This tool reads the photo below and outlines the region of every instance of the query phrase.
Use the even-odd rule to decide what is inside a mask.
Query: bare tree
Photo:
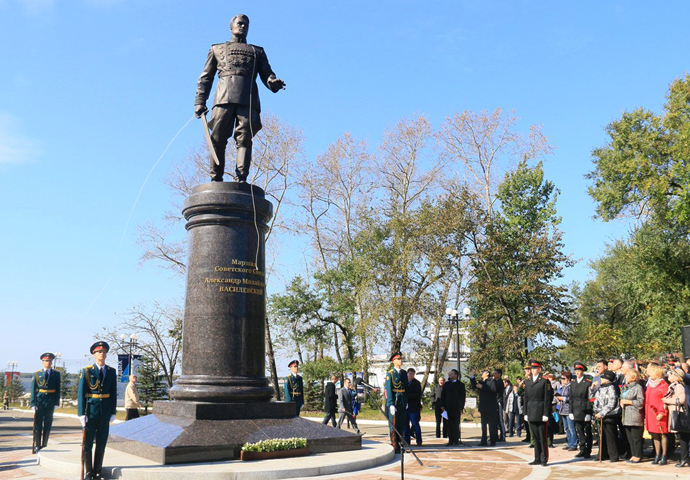
[[[172,387],[176,369],[181,359],[182,326],[183,310],[180,305],[162,305],[156,302],[153,307],[135,306],[125,315],[120,323],[110,328],[103,327],[103,334],[96,336],[100,339],[104,339],[111,345],[111,349],[129,353],[128,344],[121,339],[121,334],[131,334],[135,333],[139,335],[138,350],[151,357],[158,364],[164,375],[169,387]]]
[[[498,108],[490,113],[484,111],[479,113],[466,111],[447,117],[436,134],[440,155],[451,165],[464,167],[464,175],[470,188],[483,199],[484,208],[490,218],[494,206],[496,189],[506,172],[516,166],[519,161],[531,161],[553,151],[541,131],[541,127],[536,125],[531,126],[527,135],[523,135],[516,130],[517,118],[513,113],[507,114]]]

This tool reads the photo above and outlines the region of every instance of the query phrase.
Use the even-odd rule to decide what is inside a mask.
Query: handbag
[[[690,413],[688,410],[687,405],[679,406],[679,403],[676,399],[676,409],[671,413],[670,422],[670,429],[677,432],[690,433]]]

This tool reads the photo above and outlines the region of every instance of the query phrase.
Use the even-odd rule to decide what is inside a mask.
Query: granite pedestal
[[[214,182],[195,187],[182,208],[190,238],[183,334],[182,372],[170,391],[171,401],[155,402],[152,415],[111,426],[108,447],[164,464],[237,459],[242,444],[273,438],[305,437],[313,453],[360,449],[362,437],[296,417],[295,403],[271,402],[274,391],[265,375],[265,321],[266,281],[264,266],[267,223],[272,215],[272,206],[260,188],[233,182]]]

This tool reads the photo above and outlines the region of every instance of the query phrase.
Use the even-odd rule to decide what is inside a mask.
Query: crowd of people
[[[675,467],[681,468],[690,467],[690,364],[676,360],[644,363],[612,357],[597,361],[591,374],[584,363],[578,362],[556,375],[542,371],[542,363],[532,359],[524,368],[524,375],[517,377],[514,384],[500,369],[482,371],[478,377],[469,376],[470,389],[476,392],[481,420],[480,446],[494,446],[510,437],[525,437],[522,441],[534,448],[535,457],[531,465],[548,465],[549,448],[554,449],[554,435],[565,435],[564,450],[572,452],[576,458],[615,462],[639,463],[643,461],[643,449],[645,438],[651,440],[654,452],[653,465],[667,465],[677,440],[680,446],[680,458]],[[396,351],[390,358],[393,367],[387,372],[384,393],[390,424],[391,442],[397,452],[414,438],[417,445],[423,444],[420,423],[422,407],[422,389],[413,369],[402,369],[402,354]],[[461,445],[460,418],[466,403],[465,384],[461,381],[459,372],[453,368],[446,377],[440,377],[431,390],[431,407],[435,414],[437,438],[448,438],[448,446]],[[360,433],[351,406],[357,403],[357,396],[346,378],[338,395],[337,407],[340,412],[339,429],[346,417]],[[331,418],[335,426],[335,406],[332,415],[328,413],[328,398],[335,389],[335,376],[327,388],[325,425]]]

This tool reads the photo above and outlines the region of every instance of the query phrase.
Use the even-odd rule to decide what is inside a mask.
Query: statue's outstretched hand
[[[195,114],[197,118],[199,118],[208,111],[207,107],[205,105],[199,104],[200,105],[195,105]]]
[[[274,78],[276,79],[272,79],[268,80],[268,85],[272,92],[277,93],[280,89],[285,89],[286,85],[285,82],[280,79]]]

